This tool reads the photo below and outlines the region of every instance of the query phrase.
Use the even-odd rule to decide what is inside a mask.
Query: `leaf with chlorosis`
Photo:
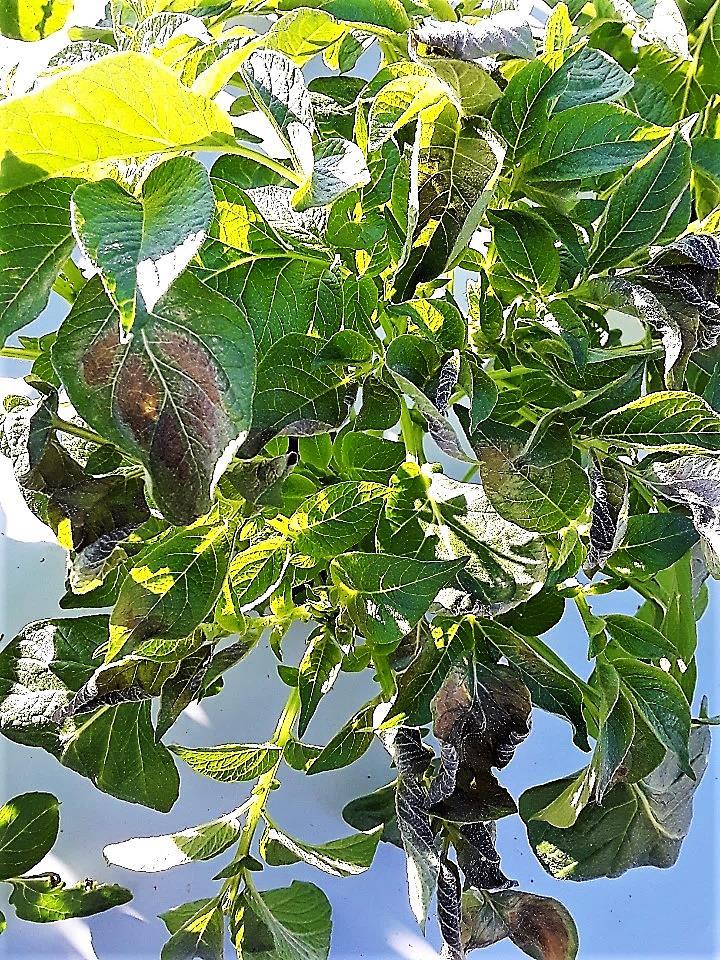
[[[61,174],[80,173],[112,160],[133,159],[190,149],[219,149],[232,143],[233,127],[227,114],[211,101],[195,94],[181,84],[173,72],[151,56],[124,50],[90,63],[75,71],[60,75],[38,90],[0,102],[0,127],[5,131],[0,162],[0,193]]]

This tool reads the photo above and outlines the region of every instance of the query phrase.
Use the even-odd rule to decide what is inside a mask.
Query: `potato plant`
[[[532,854],[553,877],[581,881],[675,863],[691,823],[693,796],[707,764],[712,718],[696,668],[697,623],[708,602],[707,578],[720,575],[720,0],[570,0],[548,9],[545,24],[507,3],[433,0],[112,0],[101,22],[65,29],[71,1],[0,3],[0,32],[30,45],[63,29],[68,42],[28,80],[6,62],[0,79],[0,356],[21,362],[28,390],[5,400],[2,446],[29,506],[69,552],[62,617],[29,624],[0,651],[0,731],[13,741],[43,750],[111,796],[167,812],[179,797],[178,765],[237,788],[237,809],[177,833],[112,844],[104,856],[130,871],[157,871],[222,856],[214,884],[162,916],[169,933],[162,960],[218,960],[231,940],[239,955],[260,960],[326,960],[331,944],[331,904],[315,883],[273,886],[272,866],[303,862],[336,877],[368,870],[380,841],[406,853],[410,904],[421,928],[435,908],[447,959],[507,938],[530,957],[559,960],[577,956],[577,928],[560,902],[521,891],[503,871],[495,842],[495,821],[520,814]],[[0,810],[0,877],[10,879],[17,916],[38,922],[86,915],[129,900],[129,890],[100,884],[67,889],[55,875],[26,877],[57,834],[57,803],[47,794],[25,794]],[[223,694],[223,679],[260,645],[271,645],[288,702],[265,742],[186,746],[173,742],[172,726],[190,703]],[[330,842],[289,834],[271,813],[284,768],[326,777],[359,759],[377,738],[387,750],[387,783],[344,808],[348,834]],[[534,709],[561,716],[578,750],[578,772],[511,797],[501,774],[530,730]],[[326,744],[314,742],[312,717],[341,672],[371,676],[375,689]],[[578,676],[552,648],[552,629],[575,606],[587,633],[587,671]],[[637,597],[635,615],[593,613],[594,598],[620,591]],[[65,317],[53,333],[31,335],[51,296],[66,301]],[[306,639],[299,663],[283,641],[291,627]]]

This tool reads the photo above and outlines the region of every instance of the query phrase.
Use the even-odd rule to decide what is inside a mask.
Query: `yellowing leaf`
[[[64,74],[38,91],[0,103],[0,128],[3,132],[0,162],[0,188],[2,192],[56,175],[114,159],[140,157],[185,149],[220,147],[232,142],[233,128],[229,118],[217,105],[185,88],[171,71],[149,56],[133,52],[122,52],[108,56],[77,71]]]

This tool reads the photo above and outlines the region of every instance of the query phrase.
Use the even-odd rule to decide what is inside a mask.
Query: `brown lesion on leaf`
[[[520,892],[504,894],[505,903],[502,913],[512,941],[531,956],[537,956],[545,960],[567,960],[575,955],[577,945],[575,941],[575,931],[570,929],[561,912],[561,907],[555,900]]]
[[[162,393],[159,385],[141,357],[132,353],[125,361],[119,374],[115,401],[117,415],[122,424],[128,427],[142,448],[149,449],[161,411],[162,401]]]
[[[81,365],[82,376],[87,384],[92,387],[107,385],[111,381],[120,343],[118,327],[114,324],[102,337],[95,341],[82,358]]]

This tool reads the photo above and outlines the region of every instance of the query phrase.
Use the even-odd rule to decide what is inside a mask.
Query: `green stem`
[[[421,464],[424,459],[422,447],[422,439],[418,440],[416,427],[411,417],[405,398],[401,397],[401,417],[400,419],[402,438],[405,445],[407,458]]]
[[[278,161],[262,153],[251,148],[236,144],[223,147],[223,152],[237,155],[253,161],[277,173],[297,186],[301,185],[306,181],[302,176]]]
[[[39,350],[32,348],[6,346],[0,349],[0,357],[8,359],[21,360],[26,360],[33,362],[42,354]]]
[[[107,441],[101,436],[95,432],[89,429],[73,423],[66,421],[59,417],[52,417],[52,425],[55,429],[65,433],[99,445],[106,445]]]
[[[271,743],[279,748],[277,759],[272,768],[258,779],[254,788],[242,833],[240,837],[234,861],[240,861],[249,854],[256,831],[263,816],[268,797],[276,780],[277,773],[284,757],[284,750],[290,738],[301,707],[298,688],[293,688],[279,717]],[[228,879],[222,891],[230,901],[236,896],[240,883],[244,878],[247,883],[247,871],[243,871]]]

